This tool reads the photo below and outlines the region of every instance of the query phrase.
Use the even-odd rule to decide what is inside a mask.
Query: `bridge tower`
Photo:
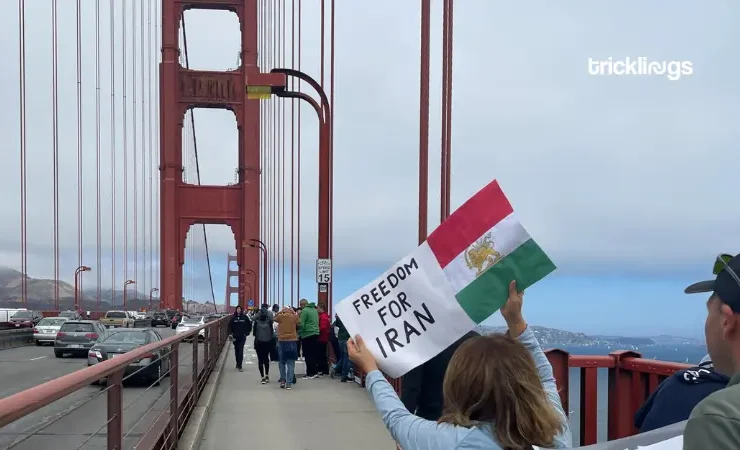
[[[246,268],[260,273],[260,249],[248,245],[250,239],[260,239],[260,181],[259,134],[260,112],[259,99],[247,99],[245,79],[260,77],[257,62],[257,0],[164,0],[162,7],[162,61],[160,65],[160,210],[161,269],[160,293],[166,307],[180,309],[182,305],[182,283],[186,236],[191,226],[197,224],[224,224],[229,226],[234,234],[239,268],[239,304],[244,304]],[[186,110],[196,107],[228,109],[235,114],[238,130],[238,177],[236,184],[224,186],[199,186],[183,182],[182,145],[182,131]],[[180,65],[179,28],[182,12],[191,9],[212,9],[229,11],[238,15],[241,32],[241,66],[235,70],[223,72],[188,70]],[[252,296],[258,299],[261,286],[252,286]]]

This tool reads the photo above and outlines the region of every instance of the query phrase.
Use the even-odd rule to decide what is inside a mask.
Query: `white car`
[[[49,317],[41,320],[33,329],[33,337],[36,345],[39,346],[45,343],[49,343],[53,344],[60,329],[63,323],[71,319],[65,317]]]
[[[184,333],[203,325],[206,323],[204,316],[196,316],[194,317],[184,317],[178,324],[176,328],[176,334]],[[198,338],[201,342],[205,337],[205,333],[203,328],[199,333]]]

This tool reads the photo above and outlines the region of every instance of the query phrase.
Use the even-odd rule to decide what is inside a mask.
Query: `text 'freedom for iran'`
[[[374,337],[384,357],[389,357],[386,348],[392,353],[411,343],[412,335],[421,336],[422,332],[427,331],[427,324],[435,324],[435,319],[424,301],[420,303],[420,308],[423,312],[413,308],[409,302],[406,293],[402,291],[397,291],[394,298],[388,298],[399,285],[403,281],[412,275],[413,271],[419,269],[416,259],[412,257],[410,261],[399,266],[380,281],[367,293],[362,294],[351,302],[358,315],[375,308],[380,302],[387,301],[387,304],[377,308],[376,312],[385,329],[382,336]],[[395,327],[388,325],[388,316],[398,319],[404,315],[408,316],[404,318],[401,331]]]

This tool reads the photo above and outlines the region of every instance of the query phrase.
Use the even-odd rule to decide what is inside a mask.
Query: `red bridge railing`
[[[86,405],[99,396],[107,396],[107,416],[97,431],[84,436],[84,442],[77,449],[99,446],[99,442],[91,442],[95,438],[106,438],[106,449],[119,450],[132,447],[123,443],[134,438],[133,448],[146,450],[159,449],[176,449],[178,440],[227,341],[229,320],[228,316],[139,348],[89,367],[71,373],[4,398],[0,398],[0,428],[12,423],[94,383],[102,382],[106,386],[94,395],[40,428],[27,434],[23,433],[11,444],[10,448],[36,435],[66,415]],[[124,406],[123,383],[149,366],[142,367],[132,374],[126,374],[127,366],[151,358],[151,364],[160,364],[166,359],[167,371],[160,370],[144,392]],[[169,384],[159,398],[164,399],[166,406],[157,414],[156,410],[151,409],[142,414],[141,410],[127,415],[126,410],[137,399],[163,382],[165,378],[169,378]],[[149,419],[144,425],[147,429],[142,433],[134,433],[137,427],[144,419]],[[188,366],[183,365],[181,359],[186,355],[191,361]],[[162,355],[161,359],[153,359],[153,354],[159,351]]]
[[[598,381],[599,369],[608,370],[608,379],[606,396],[608,401],[607,436],[608,441],[618,439],[636,434],[638,430],[634,426],[634,415],[642,404],[663,380],[679,370],[692,366],[687,364],[675,363],[641,358],[641,354],[630,351],[616,351],[604,356],[588,355],[571,355],[565,351],[557,349],[546,350],[547,357],[552,365],[564,410],[569,414],[571,389],[578,389],[580,417],[579,436],[574,436],[581,446],[595,444],[598,438],[599,408],[598,399],[600,395]],[[570,377],[570,369],[578,369],[580,373],[578,384],[574,386],[574,381]],[[386,377],[400,394],[402,380]],[[361,379],[361,383],[364,387],[364,374],[357,374]]]
[[[134,446],[145,449],[175,448],[177,440],[226,340],[228,317],[201,327],[205,329],[203,363],[198,364],[199,358],[193,357],[192,375],[185,386],[178,384],[178,345],[185,339],[194,338],[201,328],[141,348],[125,355],[90,368],[81,370],[0,400],[0,428],[103,377],[108,377],[108,387],[103,391],[108,397],[107,421],[104,426],[108,449],[121,449],[123,438],[123,412],[121,397],[121,382],[124,370],[130,363],[159,348],[168,348],[172,374],[169,390],[169,405]],[[633,423],[634,414],[647,397],[655,390],[662,380],[689,365],[641,358],[639,353],[628,351],[618,351],[602,356],[571,355],[563,350],[553,349],[546,352],[553,368],[564,409],[569,412],[571,388],[579,392],[580,423],[578,435],[573,438],[581,445],[589,445],[597,442],[599,420],[607,419],[607,440],[623,438],[637,433]],[[599,370],[606,370],[609,375],[605,393],[599,392]],[[599,417],[599,398],[605,395],[608,401],[607,418]],[[396,390],[400,393],[401,379],[389,379]],[[569,375],[574,368],[581,372],[576,383]],[[193,339],[192,352],[198,355],[198,339]],[[360,380],[364,386],[364,374],[358,373]]]

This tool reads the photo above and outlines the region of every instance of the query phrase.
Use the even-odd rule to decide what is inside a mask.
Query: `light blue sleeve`
[[[552,368],[534,333],[529,326],[517,339],[529,350],[533,357],[540,378],[546,393],[564,423],[564,427],[561,433],[555,437],[555,448],[572,448],[572,437],[567,417],[563,409],[561,402]]]
[[[390,384],[379,370],[374,370],[366,375],[366,389],[371,394],[377,410],[381,415],[383,422],[393,438],[403,450],[451,450],[456,448],[459,441],[457,427],[447,424],[439,424],[435,422],[423,419],[412,414],[407,410]]]

